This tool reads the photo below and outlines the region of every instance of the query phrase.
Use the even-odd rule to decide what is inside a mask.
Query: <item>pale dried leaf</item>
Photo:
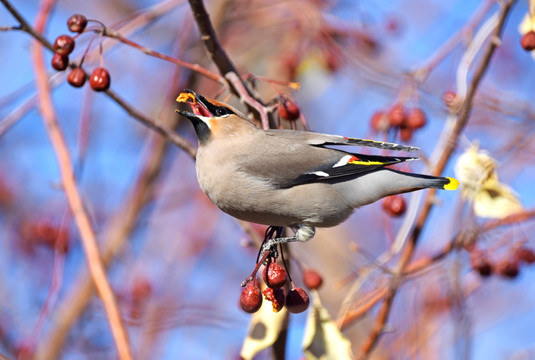
[[[277,339],[281,331],[286,331],[287,325],[288,311],[283,306],[282,310],[277,313],[273,312],[271,304],[265,301],[264,302],[259,311],[258,311],[252,315],[248,332],[241,349],[240,355],[243,359],[248,360],[253,359],[256,354],[272,345]]]
[[[464,153],[459,158],[455,167],[455,172],[457,177],[462,185],[462,195],[470,201],[473,205],[475,214],[480,217],[491,218],[503,218],[523,210],[522,204],[512,189],[499,181],[498,173],[496,169],[496,161],[483,150],[479,150],[477,146],[472,146]]]
[[[313,307],[309,311],[303,341],[303,349],[307,360],[337,360],[352,359],[351,348],[351,343],[341,332],[331,318],[328,312],[323,306],[316,291],[312,291],[311,295],[313,300]]]

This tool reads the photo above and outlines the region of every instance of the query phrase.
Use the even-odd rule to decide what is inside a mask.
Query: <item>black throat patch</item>
[[[189,117],[189,118],[193,125],[195,129],[199,142],[200,143],[205,143],[210,139],[211,135],[211,131],[207,124],[201,120],[195,117]]]

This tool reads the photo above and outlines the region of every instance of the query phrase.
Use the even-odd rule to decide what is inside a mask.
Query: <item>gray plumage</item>
[[[355,208],[372,203],[386,196],[427,188],[454,189],[458,183],[454,179],[407,173],[385,168],[385,166],[416,159],[412,157],[377,156],[352,153],[326,147],[328,145],[360,145],[397,150],[413,151],[417,148],[369,140],[345,138],[340,136],[292,130],[263,130],[254,125],[244,116],[232,107],[188,91],[180,95],[177,100],[190,103],[195,113],[180,111],[178,112],[192,121],[199,139],[199,146],[196,159],[196,169],[199,185],[209,198],[223,211],[239,219],[274,226],[289,226],[298,230],[295,240],[307,240],[313,236],[315,227],[327,227],[334,226],[346,220]]]

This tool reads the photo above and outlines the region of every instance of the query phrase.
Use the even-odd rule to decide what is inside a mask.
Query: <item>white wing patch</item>
[[[342,166],[347,165],[348,161],[351,159],[352,155],[346,155],[342,157],[337,163],[333,165],[333,169],[334,168]]]
[[[323,171],[317,171],[309,173],[311,174],[322,177],[328,177],[329,175],[329,174]]]

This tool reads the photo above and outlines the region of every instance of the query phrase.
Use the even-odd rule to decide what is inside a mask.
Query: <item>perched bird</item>
[[[232,216],[242,220],[273,226],[290,227],[295,231],[295,236],[270,240],[262,250],[270,249],[275,244],[293,241],[307,241],[315,235],[315,227],[331,227],[339,224],[348,218],[354,209],[374,202],[386,196],[428,188],[455,190],[458,186],[458,181],[452,178],[430,176],[403,172],[387,168],[387,166],[418,158],[408,157],[365,155],[326,147],[330,145],[344,145],[365,146],[392,150],[415,151],[419,148],[371,140],[357,139],[304,131],[286,130],[264,130],[256,126],[244,115],[229,105],[205,97],[190,90],[186,90],[178,96],[177,101],[189,103],[193,112],[177,110],[179,114],[189,119],[195,128],[199,144],[196,159],[196,172],[200,187],[216,206]]]

